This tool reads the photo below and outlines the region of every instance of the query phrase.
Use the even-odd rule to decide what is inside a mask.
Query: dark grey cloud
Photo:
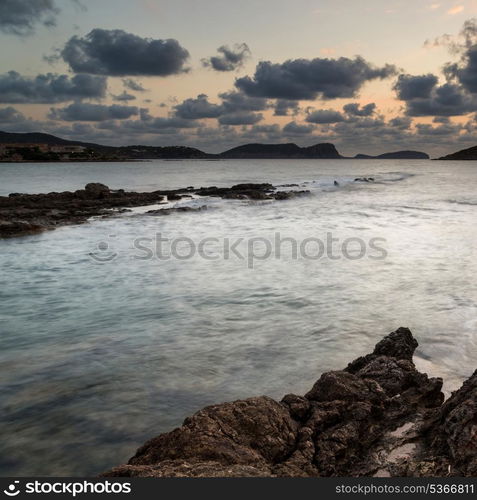
[[[124,102],[131,101],[136,99],[136,96],[135,96],[124,91],[121,94],[112,96],[115,101]]]
[[[274,116],[288,116],[289,114],[296,115],[300,110],[299,104],[297,101],[284,99],[279,99],[275,102],[274,111]]]
[[[399,129],[403,130],[407,130],[411,127],[412,121],[411,117],[406,116],[402,116],[404,117],[396,117],[390,120],[389,123],[390,126]]]
[[[131,91],[142,92],[146,92],[146,90],[142,85],[141,83],[136,81],[136,80],[130,78],[126,78],[122,80],[124,88]]]
[[[462,125],[456,124],[446,123],[435,127],[429,124],[416,124],[416,131],[418,135],[431,136],[451,136],[459,133],[459,131],[463,129]]]
[[[108,106],[106,105],[95,104],[79,102],[76,102],[62,109],[52,108],[49,115],[49,118],[57,120],[74,121],[90,121],[92,122],[110,120],[121,120],[129,118],[139,113],[139,109],[133,106],[115,105]]]
[[[458,82],[470,93],[477,93],[477,45],[473,45],[466,50],[459,63],[450,63],[445,66],[444,71],[447,77],[452,80],[456,80]]]
[[[366,81],[386,78],[395,74],[396,70],[394,66],[388,65],[379,68],[373,66],[361,57],[351,59],[343,57],[337,59],[330,59],[316,58],[311,60],[303,59],[289,60],[281,64],[275,64],[265,61],[258,64],[253,77],[238,78],[235,83],[236,87],[251,96],[296,100],[311,100],[320,97],[327,99],[354,97]]]
[[[204,118],[217,118],[224,113],[224,107],[221,105],[213,104],[208,101],[208,96],[204,94],[200,94],[195,98],[189,98],[174,107],[177,116],[184,119],[192,119],[192,120]]]
[[[84,37],[72,36],[61,51],[61,56],[74,72],[113,76],[166,76],[186,71],[185,64],[189,56],[188,51],[180,45],[176,39],[158,39],[142,38],[136,35],[128,33],[122,30],[108,30],[96,28]]]
[[[105,77],[81,74],[71,77],[67,75],[59,75],[50,73],[39,75],[33,78],[25,77],[14,71],[0,75],[0,102],[7,103],[54,103],[86,98],[93,98],[95,99],[105,97],[106,93],[107,81]]]
[[[149,129],[184,129],[197,127],[197,123],[195,123],[190,120],[181,119],[177,117],[158,117],[152,119],[148,124]]]
[[[362,117],[368,117],[373,115],[376,109],[376,103],[370,103],[361,107],[360,107],[359,103],[350,103],[343,106],[343,109],[345,113],[351,116]]]
[[[345,117],[339,112],[335,110],[329,109],[322,109],[320,110],[310,110],[306,117],[306,121],[310,123],[321,124],[328,124],[341,122],[345,120]]]
[[[218,120],[220,124],[225,125],[253,125],[259,122],[263,119],[263,115],[261,113],[245,112],[237,112],[235,113],[227,114],[220,116]]]
[[[406,101],[417,98],[426,99],[430,97],[431,92],[438,83],[438,79],[435,75],[431,74],[415,76],[407,74],[400,74],[393,87],[399,99]]]
[[[299,124],[294,121],[292,121],[285,125],[282,130],[285,135],[304,135],[311,134],[315,128],[314,125],[303,125]]]
[[[0,123],[4,124],[7,123],[15,123],[22,122],[26,120],[25,116],[14,108],[12,106],[0,109]]]
[[[0,0],[0,31],[5,33],[23,36],[32,34],[34,32],[36,25],[40,24],[48,27],[56,24],[56,16],[59,11],[55,4],[54,0]]]
[[[206,67],[210,67],[217,71],[226,72],[233,71],[243,66],[246,59],[250,57],[251,52],[247,44],[244,43],[240,44],[236,44],[231,48],[225,45],[218,48],[217,51],[220,55],[204,59],[202,59],[202,64]]]
[[[146,130],[163,129],[174,129],[193,128],[199,125],[193,120],[181,118],[176,116],[164,117],[153,117],[149,112],[149,108],[140,108],[140,118],[142,125],[137,122],[127,122],[122,126],[128,126],[134,123],[136,127],[140,126]]]
[[[261,111],[267,109],[269,106],[267,99],[256,97],[250,97],[240,92],[230,91],[219,94],[219,96],[222,100],[222,105],[225,113],[232,113],[242,111]]]
[[[477,109],[477,99],[473,96],[467,93],[461,86],[455,84],[448,83],[434,88],[428,98],[416,98],[406,101],[406,114],[410,116],[455,116],[464,115]]]
[[[450,118],[447,116],[437,116],[433,118],[433,122],[435,123],[446,124],[450,123]]]

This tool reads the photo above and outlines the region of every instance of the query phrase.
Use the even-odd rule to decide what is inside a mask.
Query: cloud
[[[372,116],[376,109],[376,103],[370,103],[365,105],[360,108],[359,103],[350,103],[343,106],[343,109],[345,113],[351,116],[366,117]]]
[[[426,40],[424,46],[427,47],[435,47],[444,46],[448,47],[451,53],[456,54],[464,52],[466,48],[469,48],[477,43],[477,20],[473,18],[465,21],[462,28],[457,35],[445,34],[431,40]]]
[[[226,114],[221,116],[218,120],[220,124],[225,125],[252,125],[257,123],[263,119],[263,115],[261,113],[243,112],[235,112],[237,113]]]
[[[445,75],[450,79],[458,81],[466,90],[472,93],[477,93],[477,45],[475,45],[470,47],[466,50],[459,63],[448,63],[444,68]]]
[[[126,119],[138,114],[139,112],[138,108],[133,106],[115,105],[110,106],[97,104],[76,102],[62,109],[52,108],[50,111],[49,118],[54,120],[77,121],[90,121],[95,122],[115,119],[120,120]]]
[[[221,55],[208,58],[202,60],[203,67],[210,67],[216,71],[225,72],[233,71],[243,66],[245,60],[251,56],[251,52],[247,44],[244,43],[240,44],[236,44],[231,48],[225,45],[221,46],[217,50]]]
[[[302,125],[298,124],[294,121],[287,123],[282,129],[284,134],[289,135],[304,135],[311,134],[315,128],[314,125]]]
[[[269,106],[267,99],[256,97],[250,97],[240,92],[230,91],[219,94],[219,96],[222,100],[222,105],[224,109],[224,112],[231,113],[239,111],[261,111],[267,109]]]
[[[148,124],[149,129],[179,129],[192,128],[197,127],[197,123],[195,123],[190,120],[186,120],[175,117],[158,117],[152,119]]]
[[[343,115],[339,112],[335,110],[331,109],[323,109],[321,110],[310,110],[306,117],[306,121],[310,123],[321,124],[328,124],[341,122],[345,119]]]
[[[22,36],[33,34],[36,25],[41,24],[48,27],[56,25],[55,18],[59,11],[55,4],[54,0],[0,0],[0,30],[8,34],[12,34]]]
[[[407,130],[411,127],[412,121],[411,117],[406,116],[402,116],[404,117],[396,117],[390,120],[389,122],[389,126],[399,129],[403,130]]]
[[[290,111],[292,115],[296,114],[300,111],[299,103],[296,101],[284,99],[278,99],[275,104],[274,109],[274,116],[288,116]]]
[[[396,91],[398,99],[406,101],[417,98],[422,98],[424,99],[429,97],[433,88],[438,84],[438,79],[435,75],[431,74],[417,76],[413,76],[408,74],[400,74],[392,89]]]
[[[180,73],[187,71],[184,66],[189,56],[188,51],[181,46],[177,40],[171,38],[167,40],[144,38],[126,32],[122,30],[108,30],[96,28],[82,38],[74,36],[68,40],[61,52],[61,56],[74,72],[113,76],[166,76]]]
[[[14,71],[0,75],[0,102],[7,103],[54,103],[86,98],[91,98],[95,99],[104,97],[106,93],[107,81],[105,77],[101,77],[84,74],[76,75],[72,77],[65,75],[59,75],[50,73],[46,74],[41,74],[33,78],[25,77]]]
[[[427,75],[428,78],[432,77],[422,95],[403,92],[399,80],[394,87],[400,98],[407,101],[407,112],[413,116],[425,116],[430,115],[445,116],[463,115],[476,110],[477,92],[477,19],[469,19],[465,23],[457,36],[445,35],[436,39],[434,45],[447,45],[451,53],[460,55],[460,61],[446,64],[443,69],[444,74],[447,80],[447,84],[437,88],[437,78],[431,75]],[[405,75],[412,84],[413,79],[425,77],[412,77]]]
[[[458,85],[448,83],[441,86],[435,87],[431,92],[427,98],[413,98],[406,101],[406,114],[410,116],[455,116],[467,114],[477,109],[477,99],[467,93]]]
[[[124,91],[124,92],[118,95],[114,95],[112,96],[115,101],[123,102],[128,101],[135,100],[136,98],[136,96],[135,96]]]
[[[12,107],[8,107],[0,109],[0,123],[4,124],[7,123],[9,124],[12,123],[24,122],[26,119],[24,115]]]
[[[130,78],[126,78],[122,80],[124,88],[128,90],[139,92],[145,92],[146,90],[142,85],[142,84]]]
[[[367,81],[386,78],[396,73],[395,66],[387,65],[380,68],[373,66],[361,57],[351,59],[343,57],[337,59],[330,59],[316,58],[311,60],[305,59],[288,60],[281,64],[276,64],[266,61],[258,63],[253,78],[248,76],[236,79],[235,86],[249,96],[296,100],[311,100],[320,97],[327,99],[354,97],[360,89]]]
[[[455,15],[460,13],[465,10],[463,5],[456,5],[447,11],[447,14],[450,15]]]
[[[201,94],[194,98],[185,99],[181,104],[179,104],[174,107],[176,115],[181,118],[186,119],[217,118],[223,114],[224,110],[223,106],[215,104],[209,102],[207,95]]]

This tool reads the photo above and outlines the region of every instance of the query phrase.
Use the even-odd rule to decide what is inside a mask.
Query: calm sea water
[[[93,475],[127,460],[145,440],[181,424],[183,418],[207,404],[262,394],[279,398],[289,392],[304,393],[323,371],[341,368],[357,356],[367,353],[382,336],[401,325],[410,327],[420,342],[417,360],[419,367],[446,380],[446,391],[456,388],[477,366],[477,311],[476,264],[477,166],[473,162],[403,161],[321,161],[168,161],[124,163],[0,165],[0,193],[75,190],[90,182],[103,182],[114,188],[145,190],[211,185],[226,186],[241,182],[297,183],[312,192],[311,196],[288,201],[252,203],[232,200],[192,200],[179,203],[210,206],[206,212],[179,213],[166,217],[146,216],[143,208],[109,219],[32,236],[0,241],[1,282],[0,293],[0,475]],[[328,235],[336,239],[336,252],[318,259],[293,254],[293,243],[281,245],[281,254],[254,261],[253,269],[246,261],[224,251],[223,239],[240,240],[237,248],[246,253],[250,240],[274,242],[277,234],[301,244],[308,238],[325,241]],[[196,254],[189,258],[143,259],[148,252],[134,248],[135,239],[152,251],[156,233],[170,240],[180,238],[175,254],[185,256],[203,239],[209,237],[204,258]],[[340,245],[348,238],[367,249],[364,256],[358,246],[345,257]],[[376,237],[387,258],[373,259],[369,244]],[[375,177],[375,183],[353,183],[357,176]],[[97,262],[90,253],[102,258],[116,256],[107,262]]]

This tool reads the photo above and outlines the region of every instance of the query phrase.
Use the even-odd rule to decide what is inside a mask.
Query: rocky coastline
[[[68,191],[43,194],[27,194],[13,193],[8,196],[0,197],[0,238],[16,237],[33,234],[67,225],[84,223],[94,216],[107,217],[116,214],[121,210],[125,211],[132,207],[145,206],[181,200],[195,195],[205,197],[218,197],[226,199],[263,200],[284,200],[308,193],[308,191],[281,191],[269,183],[253,184],[239,184],[231,187],[221,188],[215,186],[198,188],[190,187],[173,190],[160,190],[152,192],[128,192],[121,189],[112,191],[108,186],[98,183],[89,183],[84,189],[73,192]],[[172,208],[150,212],[149,215],[168,215],[174,212],[192,210],[192,208],[185,207],[181,208]]]
[[[103,477],[326,477],[334,476],[414,477],[477,476],[477,371],[445,402],[442,391],[442,379],[429,377],[417,370],[413,362],[413,355],[418,344],[409,329],[401,327],[381,340],[372,353],[356,359],[342,370],[324,373],[305,396],[288,394],[279,402],[264,396],[206,407],[184,421],[183,426],[146,442],[127,463],[104,473]]]

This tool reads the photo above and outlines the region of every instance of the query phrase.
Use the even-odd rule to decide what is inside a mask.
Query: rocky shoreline
[[[49,194],[25,194],[13,193],[6,197],[0,197],[0,238],[23,236],[57,228],[66,225],[85,223],[91,216],[110,216],[116,213],[121,209],[126,210],[131,207],[144,206],[181,200],[192,195],[220,197],[226,199],[275,200],[283,200],[308,193],[308,191],[281,191],[269,183],[255,184],[240,184],[227,188],[219,188],[215,186],[198,188],[190,187],[173,190],[161,190],[143,193],[109,189],[109,187],[99,183],[89,183],[83,190],[47,193]],[[162,214],[160,210],[154,211],[154,215],[168,215],[176,211],[183,211],[187,208],[170,208]]]
[[[357,359],[342,370],[323,373],[311,390],[303,396],[288,394],[279,402],[264,396],[206,407],[184,421],[182,427],[154,438],[143,445],[129,462],[104,473],[104,477],[289,477],[352,476],[394,477],[399,476],[477,476],[477,371],[444,403],[441,378],[431,378],[417,370],[412,360],[418,343],[408,328],[400,328],[380,341],[372,353]]]

